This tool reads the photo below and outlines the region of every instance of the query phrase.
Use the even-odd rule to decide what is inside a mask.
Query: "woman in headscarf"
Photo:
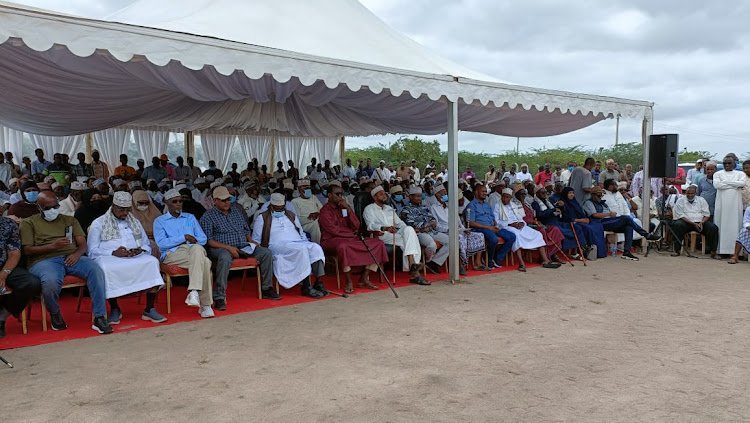
[[[8,216],[14,216],[19,219],[23,219],[41,213],[36,201],[40,190],[35,182],[28,180],[21,185],[19,192],[21,194],[22,200],[11,205],[8,211]]]
[[[153,226],[154,220],[162,214],[154,204],[147,192],[143,190],[137,190],[132,193],[132,214],[142,225],[150,242],[151,250],[151,254],[159,259],[161,258],[161,253],[154,239]]]
[[[88,233],[88,229],[93,221],[104,214],[108,210],[109,206],[108,202],[104,200],[100,192],[95,189],[90,189],[83,192],[81,199],[82,204],[76,211],[74,216],[81,226],[85,233]]]
[[[586,240],[581,224],[575,222],[572,229],[570,224],[561,222],[562,212],[562,206],[554,204],[549,201],[547,192],[544,188],[536,191],[535,199],[532,205],[537,220],[548,227],[553,226],[557,227],[564,237],[560,245],[563,250],[577,250],[576,237],[580,240]]]
[[[546,226],[539,221],[536,217],[533,209],[528,206],[526,198],[528,197],[526,189],[520,189],[515,194],[515,196],[521,206],[523,219],[528,226],[540,232],[545,240],[547,254],[550,259],[555,262],[562,263],[556,255],[560,248],[558,248],[565,237],[556,226]]]
[[[578,238],[585,255],[588,252],[584,248],[592,245],[596,245],[597,249],[597,258],[603,258],[607,256],[606,242],[604,234],[604,230],[601,222],[597,222],[588,218],[580,205],[575,198],[575,192],[572,187],[565,187],[561,194],[561,202],[558,203],[562,210],[562,216],[561,221],[566,222],[569,226],[571,222],[575,224],[580,224],[583,231],[585,240]]]

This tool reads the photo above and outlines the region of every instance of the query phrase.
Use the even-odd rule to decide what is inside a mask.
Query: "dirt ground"
[[[613,258],[554,270],[540,269],[473,278],[453,287],[442,281],[430,287],[411,287],[399,290],[399,300],[386,291],[169,326],[2,352],[17,368],[0,368],[3,396],[0,414],[3,422],[32,421],[116,422],[149,421],[411,422],[550,421],[666,421],[685,422],[750,421],[750,265],[652,255],[636,263]]]

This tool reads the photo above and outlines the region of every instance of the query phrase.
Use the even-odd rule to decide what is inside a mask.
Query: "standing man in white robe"
[[[273,262],[274,274],[278,280],[280,285],[288,289],[301,283],[301,294],[308,297],[317,298],[328,295],[321,278],[325,273],[325,258],[324,253],[320,245],[308,241],[302,229],[302,225],[296,215],[287,209],[286,197],[280,193],[275,193],[271,195],[268,209],[257,216],[253,226],[253,240],[273,252]],[[315,277],[315,285],[311,287],[310,278],[311,272]]]
[[[742,227],[743,210],[742,207],[742,190],[745,184],[747,178],[744,172],[735,170],[736,164],[734,158],[729,155],[723,159],[724,170],[715,172],[713,179],[714,186],[717,191],[716,196],[714,221],[719,228],[719,241],[718,254],[725,255],[733,254],[735,249],[735,240]]]
[[[497,226],[501,229],[505,229],[515,234],[516,238],[512,248],[516,254],[519,261],[518,271],[526,272],[526,268],[523,259],[521,249],[533,250],[537,250],[543,260],[543,267],[548,268],[559,268],[560,264],[551,262],[546,253],[546,243],[541,233],[527,226],[523,220],[523,216],[517,216],[511,203],[513,192],[510,188],[505,188],[502,192],[501,203],[496,205],[494,209],[495,219]]]
[[[87,254],[103,271],[105,278],[105,295],[110,305],[110,312],[107,321],[110,325],[120,324],[122,314],[116,298],[129,294],[147,290],[145,309],[141,317],[144,320],[160,323],[166,322],[167,318],[157,312],[154,306],[159,287],[164,284],[159,269],[159,262],[151,253],[151,246],[145,230],[139,221],[131,214],[132,206],[132,198],[130,192],[120,191],[113,194],[113,205],[105,214],[94,220],[89,229],[87,241]]]
[[[394,209],[387,204],[387,197],[382,186],[376,186],[370,193],[375,202],[364,208],[363,215],[367,230],[376,234],[385,244],[399,246],[402,251],[402,269],[409,272],[411,284],[430,285],[430,283],[420,276],[419,272],[424,266],[421,262],[421,250],[419,240],[414,229],[402,221],[396,214]]]
[[[310,187],[310,180],[301,178],[298,182],[298,187],[299,197],[292,199],[291,201],[302,226],[303,230],[309,233],[312,242],[320,244],[321,234],[318,218],[323,207],[320,201],[314,196]]]

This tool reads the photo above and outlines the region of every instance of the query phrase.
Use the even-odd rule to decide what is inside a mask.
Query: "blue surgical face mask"
[[[574,167],[573,166],[570,166],[569,165],[568,170],[573,171],[574,169]]]
[[[422,193],[421,197],[423,201],[426,197],[426,193]]]
[[[273,211],[272,214],[273,217],[276,218],[280,218],[284,216],[284,211]]]
[[[233,183],[227,183],[224,185],[228,188],[230,188],[234,186]]]
[[[327,190],[323,190],[322,193],[323,196],[326,196],[327,194]]]
[[[305,189],[304,192],[304,197],[306,198],[310,198],[312,194],[312,193],[311,189]]]
[[[395,195],[394,197],[395,201],[399,202],[403,201],[403,195]]]
[[[688,200],[691,204],[692,203],[695,201],[695,197],[691,198],[688,198]]]
[[[448,197],[447,195],[443,195],[441,198],[442,203],[443,202],[447,202],[448,201]]]
[[[235,196],[231,196],[230,199],[230,203],[234,203],[236,202],[236,198]]]
[[[38,197],[38,191],[33,191],[25,193],[26,200],[29,202],[36,202]]]
[[[209,169],[212,170],[216,170],[216,166],[210,166]]]

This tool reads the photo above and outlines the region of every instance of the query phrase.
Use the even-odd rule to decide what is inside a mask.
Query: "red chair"
[[[242,271],[241,290],[244,290],[244,285],[246,274],[248,269],[256,269],[257,280],[258,284],[258,298],[262,300],[262,290],[261,273],[258,267],[258,263],[256,259],[252,258],[237,258],[239,259],[234,259],[230,267],[230,271],[235,271],[239,270]],[[215,268],[216,262],[212,261],[212,268]],[[279,287],[276,283],[276,292],[279,293]]]
[[[171,315],[171,295],[172,277],[181,277],[189,275],[188,269],[173,265],[167,265],[163,263],[160,263],[160,271],[164,277],[165,281],[167,297],[167,313]]]

